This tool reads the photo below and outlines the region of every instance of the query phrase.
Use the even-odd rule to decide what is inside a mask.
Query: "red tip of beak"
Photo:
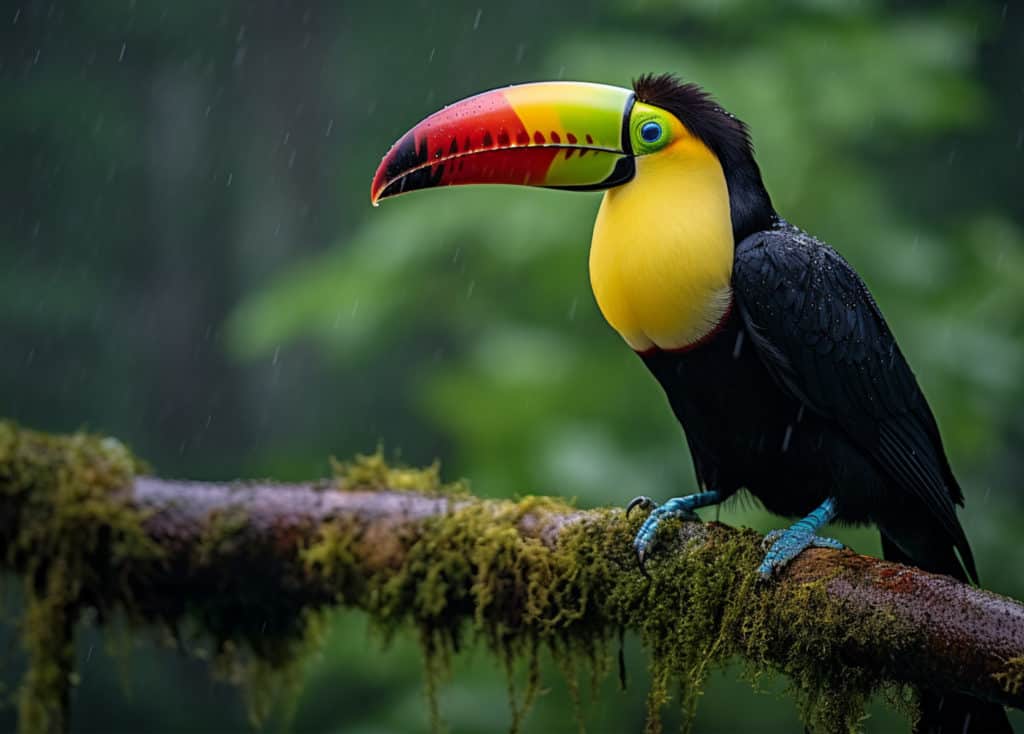
[[[542,181],[558,150],[553,148],[530,147],[531,136],[502,91],[498,90],[480,94],[448,107],[428,117],[403,136],[389,151],[376,171],[371,188],[371,200],[375,205],[380,199],[419,189],[442,185],[497,182],[526,183]]]

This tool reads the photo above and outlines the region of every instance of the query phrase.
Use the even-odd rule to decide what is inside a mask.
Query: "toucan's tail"
[[[914,729],[914,734],[1013,734],[1013,729],[1002,706],[963,694],[926,689],[921,691],[921,715]],[[926,559],[912,559],[883,534],[881,535],[884,559],[921,568],[926,571],[950,575],[968,584],[967,575],[951,544],[945,545],[946,553],[936,554],[934,543]]]

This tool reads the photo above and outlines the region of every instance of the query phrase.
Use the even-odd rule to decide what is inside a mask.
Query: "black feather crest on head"
[[[752,145],[747,125],[720,106],[709,93],[695,83],[683,83],[675,74],[645,74],[634,80],[633,87],[637,100],[667,110],[676,116],[694,136],[698,138],[722,159],[731,158],[743,154],[752,155]]]

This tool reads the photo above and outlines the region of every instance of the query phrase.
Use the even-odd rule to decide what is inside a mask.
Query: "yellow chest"
[[[590,254],[590,278],[595,297],[606,320],[634,350],[643,351],[653,348],[680,349],[698,341],[717,326],[732,303],[730,286],[734,248],[727,187],[718,159],[699,141],[689,138],[674,143],[659,153],[638,157],[636,175],[631,182],[606,192],[595,223]]]

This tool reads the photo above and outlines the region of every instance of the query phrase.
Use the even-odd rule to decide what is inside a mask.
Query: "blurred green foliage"
[[[406,128],[447,101],[502,84],[558,77],[621,84],[644,71],[672,71],[704,85],[751,126],[767,185],[781,214],[842,250],[868,281],[929,397],[969,500],[963,518],[987,586],[1020,598],[1024,502],[1017,484],[1024,468],[1024,213],[1020,173],[1024,160],[1024,13],[1012,4],[799,0],[772,4],[746,0],[524,3],[509,5],[410,2],[402,6],[270,0],[166,3],[17,1],[0,10],[0,183],[0,414],[44,430],[95,428],[127,440],[165,474],[218,478],[265,474],[285,479],[326,474],[327,459],[382,445],[408,462],[444,461],[448,477],[467,476],[481,495],[559,493],[588,506],[684,492],[693,481],[685,444],[657,386],[596,311],[587,280],[587,244],[599,196],[511,189],[429,192],[369,208],[368,183],[381,154]],[[241,698],[198,665],[135,629],[101,634],[83,624],[75,729],[172,731],[247,729]],[[357,615],[338,614],[321,653],[312,662],[290,726],[298,731],[414,731],[426,728],[418,655],[412,640],[399,640],[383,655]],[[504,680],[494,661],[467,650],[441,700],[453,731],[503,731],[509,719]],[[724,675],[711,687],[698,710],[698,731],[794,728],[793,706]],[[633,730],[643,720],[643,652],[627,639],[630,689],[621,694],[611,680],[584,707],[591,730]],[[531,732],[573,727],[572,705],[556,671],[547,671],[548,692],[526,724]],[[767,529],[780,521],[738,502],[721,510],[721,520]],[[1,693],[16,687],[22,661],[14,651],[4,657]],[[861,551],[878,551],[872,530],[839,533]],[[883,731],[899,721],[881,710],[866,728]],[[0,729],[14,720],[10,708],[0,711]],[[2,631],[16,652],[16,627]]]

